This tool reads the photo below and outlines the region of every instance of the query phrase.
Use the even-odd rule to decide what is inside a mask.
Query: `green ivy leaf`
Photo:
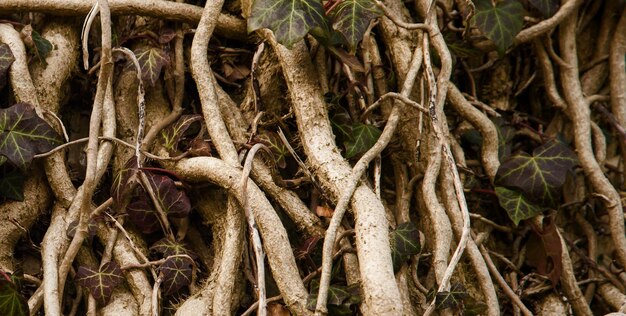
[[[1,174],[0,175],[0,196],[13,200],[18,201],[23,201],[24,199],[23,191],[24,185],[25,175],[21,173],[19,169],[14,169]]]
[[[491,0],[474,0],[475,8],[475,14],[472,20],[472,25],[478,27],[488,38],[494,42],[497,47],[498,51],[501,55],[512,45],[515,37],[521,31],[523,24],[523,17],[525,12],[521,4],[516,0],[508,0],[500,1],[494,6]]]
[[[20,293],[16,285],[10,281],[4,278],[0,278],[0,315],[23,316],[29,315],[30,311],[27,303],[27,299]]]
[[[511,157],[504,162],[498,170],[495,181],[497,185],[504,186],[510,188],[518,188],[527,197],[537,202],[542,205],[550,206],[554,206],[558,205],[560,197],[560,188],[564,183],[567,174],[578,162],[576,154],[565,145],[555,140],[551,140],[533,151],[533,156],[523,153]]]
[[[163,142],[163,146],[167,149],[172,156],[176,151],[179,142],[182,137],[189,127],[194,123],[202,120],[202,116],[197,114],[193,115],[182,115],[176,123],[162,130],[161,134],[161,138]]]
[[[371,21],[379,16],[383,13],[376,5],[374,1],[370,0],[343,0],[334,8],[330,15],[331,15],[333,21],[333,26],[345,39],[350,52],[354,53],[358,44],[362,39]]]
[[[507,123],[504,119],[496,117],[492,120],[494,123],[498,136],[498,152],[499,160],[503,161],[511,155],[513,137],[515,136],[515,129],[509,125]]]
[[[15,60],[15,59],[10,48],[7,44],[0,44],[0,90],[3,89],[7,82],[8,72],[10,67]]]
[[[106,305],[110,298],[115,287],[123,281],[123,277],[122,272],[118,264],[114,261],[111,261],[104,264],[103,266],[96,270],[85,266],[80,266],[76,274],[76,280],[78,284],[88,289],[90,293],[96,300],[96,301],[102,305]]]
[[[448,308],[457,308],[461,306],[464,299],[469,296],[466,290],[461,283],[452,283],[450,291],[438,292],[436,295],[436,309],[440,310]]]
[[[546,18],[550,17],[555,14],[558,8],[559,1],[557,0],[529,0],[530,4],[541,12],[544,17]]]
[[[346,149],[346,157],[348,159],[365,152],[371,148],[376,142],[382,133],[378,128],[373,125],[359,123],[355,123],[352,127],[350,137],[350,139],[343,143]]]
[[[271,151],[276,164],[280,168],[286,168],[286,157],[290,156],[290,152],[281,140],[277,133],[268,131],[266,131],[258,135],[262,143],[267,146]]]
[[[53,49],[53,45],[49,41],[44,38],[36,31],[32,30],[31,38],[34,44],[31,50],[32,54],[33,53],[40,63],[47,65],[45,59]]]
[[[531,218],[542,213],[543,208],[528,200],[518,191],[499,186],[495,186],[495,190],[500,206],[505,209],[510,218],[515,223],[513,224],[518,225],[520,221]]]
[[[329,286],[327,302],[329,310],[329,314],[338,315],[343,315],[351,311],[350,306],[361,303],[360,290],[360,284],[355,284],[348,286],[334,284]],[[307,308],[310,310],[315,310],[319,289],[319,281],[315,283],[312,282],[311,293],[307,299]],[[352,313],[347,314],[351,315]]]
[[[419,231],[413,223],[409,222],[405,222],[397,226],[395,230],[391,234],[390,238],[392,254],[392,260],[395,273],[399,270],[404,262],[408,259],[408,257],[419,253],[421,249]]]
[[[61,144],[62,142],[60,137],[55,130],[36,114],[33,106],[26,103],[18,103],[6,109],[0,109],[0,154],[6,156],[11,163],[22,170],[26,170],[32,161],[34,155],[46,152]]]
[[[158,47],[149,47],[143,46],[133,51],[134,52],[141,69],[141,76],[144,83],[148,86],[154,86],[160,75],[163,67],[169,65],[170,61],[170,56],[166,51]]]
[[[325,14],[322,5],[321,1],[315,0],[255,0],[252,5],[250,17],[248,19],[248,31],[251,32],[261,28],[270,28],[274,33],[278,42],[289,48],[295,43],[303,38],[312,28],[324,26],[326,22]]]

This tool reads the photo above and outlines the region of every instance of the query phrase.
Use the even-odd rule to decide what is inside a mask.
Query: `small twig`
[[[465,198],[463,188],[458,171],[456,168],[456,164],[450,150],[447,138],[444,136],[441,125],[438,118],[436,106],[437,94],[437,85],[430,58],[429,45],[429,41],[428,37],[423,37],[423,49],[425,72],[430,93],[429,100],[429,109],[431,125],[439,145],[442,149],[442,153],[448,164],[452,178],[456,196],[463,218],[463,229],[456,249],[447,267],[439,285],[437,292],[443,292],[449,288],[449,283],[456,266],[460,260],[469,239],[471,230],[469,212]],[[433,299],[424,314],[425,316],[429,315],[434,311],[436,299]]]
[[[93,22],[95,18],[98,14],[100,10],[98,3],[95,3],[91,8],[87,15],[87,16],[83,24],[81,34],[82,48],[84,68],[86,70],[90,69],[89,68],[89,49],[88,42],[90,30]]]
[[[51,116],[57,123],[62,132],[63,135],[66,142],[69,142],[69,137],[67,133],[66,129],[62,121],[54,112],[47,110],[43,110],[43,114]]]
[[[263,316],[267,315],[267,308],[265,282],[264,261],[265,256],[263,250],[260,235],[256,225],[252,209],[247,200],[247,184],[252,167],[255,155],[260,148],[270,152],[266,146],[260,143],[256,143],[250,150],[245,161],[240,184],[242,199],[241,203],[243,208],[244,208],[249,230],[256,259],[258,298],[258,315]]]
[[[481,221],[487,224],[492,226],[495,229],[503,232],[510,233],[515,231],[511,228],[506,226],[500,225],[484,217],[479,214],[474,213],[470,213],[470,217]]]
[[[153,288],[151,300],[152,300],[152,315],[154,316],[158,316],[159,314],[159,306],[160,288],[160,284],[161,284],[163,280],[162,276],[159,276],[155,281]]]
[[[484,246],[480,244],[479,248],[482,255],[491,273],[495,278],[497,282],[512,302],[519,308],[523,315],[528,316],[533,316],[532,312],[527,308],[521,300],[519,296],[510,288],[506,281],[499,272],[497,268],[494,264],[488,252]]]
[[[152,185],[147,177],[146,173],[140,171],[138,174],[140,181],[144,189],[148,194],[152,201],[156,211],[157,217],[165,234],[167,238],[173,241],[175,240],[175,235],[174,235],[169,222],[166,211],[162,207]]]
[[[388,99],[395,99],[415,108],[424,113],[428,114],[428,109],[424,107],[419,103],[409,99],[407,96],[403,96],[402,94],[394,92],[389,92],[379,97],[379,99],[368,107],[363,113],[360,118],[360,121],[364,121],[371,112],[379,106],[383,102]]]
[[[251,305],[245,312],[241,314],[241,316],[245,316],[250,315],[257,309],[260,303],[258,302],[260,301],[257,301]],[[282,300],[282,295],[278,295],[267,299],[266,302],[267,303],[269,304],[270,303]]]
[[[325,199],[329,202],[331,200],[325,195],[324,191],[321,186],[317,181],[306,165],[298,155],[290,144],[283,132],[282,129],[278,128],[278,134],[281,140],[292,156],[296,161],[304,174],[309,178],[311,182]]]
[[[34,158],[43,158],[51,155],[57,152],[70,146],[86,142],[90,139],[86,137],[74,140],[58,146],[51,150],[47,152],[35,155]],[[148,158],[156,160],[169,161],[174,161],[182,159],[188,155],[186,152],[178,156],[172,157],[163,157],[152,154],[146,151],[142,150],[142,154]],[[112,141],[127,147],[134,149],[136,146],[118,138],[113,137],[99,136],[98,139],[101,140]]]
[[[387,18],[389,18],[392,22],[400,27],[410,30],[423,30],[427,32],[432,35],[439,31],[430,25],[423,23],[407,23],[401,20],[388,8],[380,1],[376,1],[376,5],[383,10],[383,12]]]

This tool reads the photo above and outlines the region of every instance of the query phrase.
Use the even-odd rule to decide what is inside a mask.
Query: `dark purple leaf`
[[[563,144],[557,141],[552,140],[533,150],[533,156],[523,153],[511,157],[504,162],[498,170],[495,181],[497,185],[509,188],[517,188],[528,198],[546,206],[555,206],[559,204],[560,194],[561,188],[565,181],[567,173],[577,164],[577,157],[575,153]]]
[[[154,85],[160,76],[163,67],[169,65],[170,61],[170,55],[164,50],[157,47],[140,47],[134,51],[135,54],[140,66],[142,79],[146,86],[154,86]]]
[[[33,106],[26,103],[18,103],[6,109],[0,109],[0,154],[6,156],[11,163],[23,170],[26,170],[32,161],[34,155],[46,152],[61,144],[62,142],[60,137],[55,130],[36,114]]]
[[[135,157],[131,157],[125,164],[118,172],[114,178],[113,182],[111,186],[111,191],[110,193],[113,200],[114,204],[118,209],[123,207],[126,203],[130,197],[132,185],[131,180],[135,179],[138,171],[137,160]]]
[[[211,148],[210,144],[206,141],[202,139],[198,138],[194,138],[190,143],[188,153],[189,153],[191,157],[205,156],[208,157],[212,156],[211,152]]]
[[[99,270],[92,269],[84,266],[80,266],[76,275],[76,280],[78,284],[88,289],[91,294],[99,304],[106,305],[112,294],[115,287],[123,281],[123,277],[122,272],[118,264],[114,261],[106,262]]]
[[[167,176],[146,172],[146,175],[151,186],[155,194],[156,199],[163,211],[169,216],[176,218],[182,218],[187,216],[191,209],[190,201],[184,191],[178,189],[172,179]]]
[[[160,32],[158,40],[159,44],[166,44],[170,42],[176,37],[176,31],[170,28],[165,28],[160,31]]]
[[[88,236],[91,240],[96,235],[98,228],[98,222],[103,219],[100,217],[90,217],[87,228]],[[79,221],[77,220],[73,220],[68,226],[67,233],[66,231],[66,236],[71,239],[74,237]]]
[[[174,258],[169,258],[161,265],[159,269],[163,276],[162,287],[165,295],[170,295],[176,293],[181,288],[190,284],[192,276],[192,262],[188,258],[182,257],[172,257]]]
[[[0,44],[0,90],[3,89],[7,82],[8,72],[10,67],[15,60],[15,59],[10,48],[7,44]]]
[[[138,195],[127,207],[127,211],[129,216],[130,221],[136,225],[140,229],[142,233],[149,234],[159,231],[161,227],[156,211],[153,206],[146,193],[142,190],[142,194]]]

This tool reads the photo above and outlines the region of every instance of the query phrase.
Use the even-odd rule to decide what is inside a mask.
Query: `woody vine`
[[[76,0],[13,0],[0,3],[0,220],[0,314],[206,315],[210,314],[331,315],[435,314],[528,315],[550,312],[584,315],[626,311],[626,243],[623,206],[626,147],[626,7],[625,1],[545,0],[412,0],[307,0],[175,1],[99,0],[92,3]]]

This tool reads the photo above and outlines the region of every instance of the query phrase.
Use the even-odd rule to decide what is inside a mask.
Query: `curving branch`
[[[589,105],[583,94],[578,73],[578,59],[576,47],[576,14],[571,14],[559,28],[559,43],[563,58],[570,67],[561,67],[561,80],[564,96],[568,104],[568,113],[574,129],[574,141],[580,163],[595,192],[605,196],[604,203],[609,215],[609,224],[612,240],[615,247],[617,258],[622,265],[626,267],[626,241],[624,225],[624,217],[620,195],[606,177],[595,158],[591,143],[590,112]]]
[[[110,7],[111,13],[117,15],[137,15],[148,16],[161,19],[177,20],[194,24],[198,22],[201,18],[203,9],[198,6],[187,4],[168,1],[150,0],[110,0]],[[25,12],[37,12],[55,15],[70,16],[85,16],[93,6],[91,1],[77,0],[66,0],[62,1],[52,0],[12,0],[0,2],[0,13]],[[221,13],[216,13],[218,22],[216,26],[216,32],[222,36],[239,40],[247,40],[247,35],[246,25],[245,21],[230,15]]]

